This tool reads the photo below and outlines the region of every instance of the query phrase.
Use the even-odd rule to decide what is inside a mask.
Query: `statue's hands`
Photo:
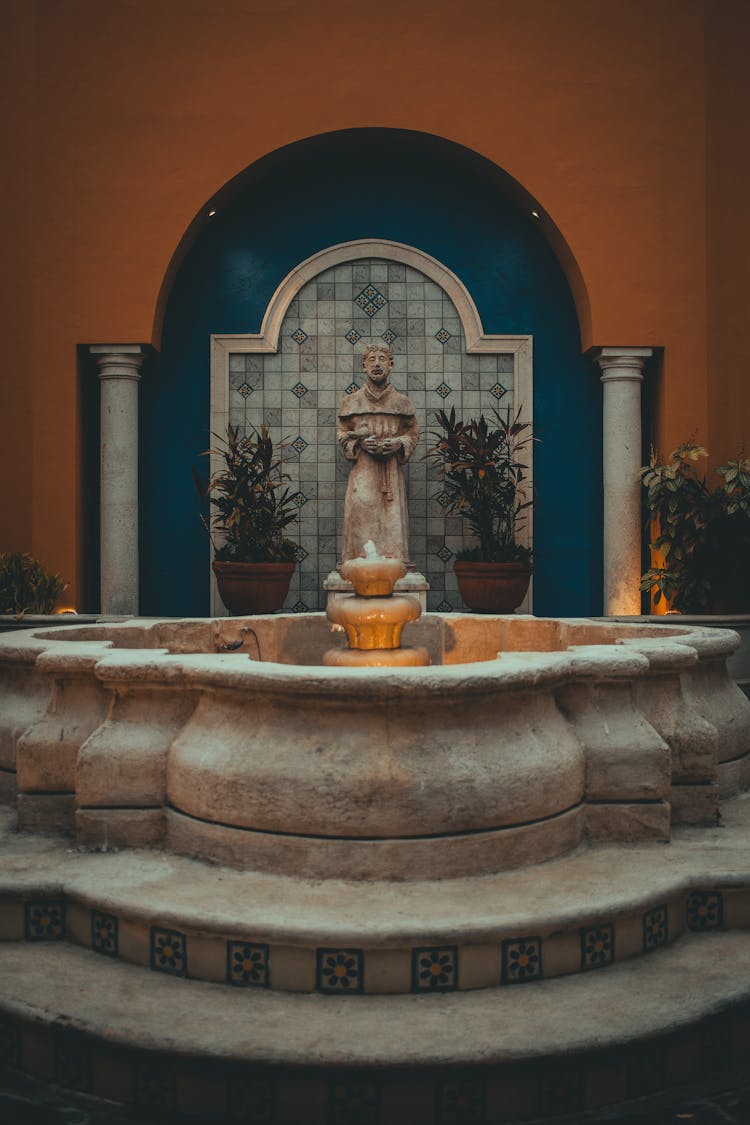
[[[362,446],[369,454],[377,456],[382,454],[382,443],[380,439],[373,435],[369,435],[362,440]]]
[[[390,456],[398,452],[401,447],[401,441],[397,438],[385,438],[380,442],[381,454],[384,456]]]

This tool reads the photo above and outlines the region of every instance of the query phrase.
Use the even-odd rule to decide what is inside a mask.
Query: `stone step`
[[[750,928],[750,797],[743,796],[724,805],[725,827],[709,831],[684,827],[676,830],[671,844],[592,846],[559,860],[497,875],[423,883],[350,883],[334,880],[320,882],[221,868],[170,854],[145,851],[90,853],[77,850],[63,839],[13,833],[10,814],[0,841],[0,938],[35,942],[65,939],[126,961],[183,976],[236,985],[258,985],[290,991],[391,993],[485,988],[532,978],[550,978],[582,971],[652,952],[688,931]]]
[[[382,1125],[518,1121],[605,1106],[664,1089],[680,1088],[750,1066],[750,934],[739,932],[689,935],[650,956],[563,979],[526,982],[515,987],[430,996],[325,996],[228,989],[200,981],[180,981],[63,943],[0,944],[0,1040],[6,1063],[39,1079],[151,1110],[238,1116],[272,1125]]]

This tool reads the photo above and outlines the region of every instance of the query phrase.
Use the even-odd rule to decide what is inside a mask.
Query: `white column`
[[[99,367],[101,407],[100,440],[100,556],[101,612],[105,614],[138,614],[138,386],[145,349],[139,345],[96,345],[89,348]]]
[[[645,361],[653,354],[650,348],[622,348],[606,347],[600,349],[596,359],[602,371],[603,395],[603,478],[604,500],[604,613],[610,615],[641,614],[640,578],[641,572],[641,486],[637,472],[642,464],[641,429],[641,386]]]

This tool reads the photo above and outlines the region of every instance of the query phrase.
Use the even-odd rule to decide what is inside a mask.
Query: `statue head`
[[[364,348],[362,365],[366,372],[368,379],[376,384],[381,385],[387,382],[393,363],[393,357],[390,349],[386,344],[371,343]]]

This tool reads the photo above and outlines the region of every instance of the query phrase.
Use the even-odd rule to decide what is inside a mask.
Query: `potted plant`
[[[441,431],[431,434],[435,441],[426,454],[438,471],[443,485],[441,500],[447,512],[459,514],[466,520],[478,542],[476,546],[459,551],[454,569],[462,599],[469,608],[481,612],[512,612],[522,601],[527,591],[532,569],[530,548],[517,542],[516,537],[532,500],[526,496],[524,452],[533,440],[529,423],[520,421],[521,408],[512,416],[509,408],[502,414],[494,410],[494,424],[482,416],[465,422],[457,419],[452,407],[449,415],[442,409],[434,414]]]
[[[713,489],[697,471],[697,464],[708,456],[707,450],[690,439],[676,448],[664,463],[652,449],[649,464],[639,471],[646,492],[644,510],[646,525],[656,533],[649,546],[657,554],[656,563],[642,576],[641,590],[653,591],[655,605],[664,597],[677,612],[692,614],[746,612],[750,610],[750,462],[741,451],[736,460],[716,468],[715,472],[721,479]]]
[[[239,428],[228,425],[226,439],[219,438],[219,446],[204,453],[222,459],[224,465],[204,483],[194,468],[194,477],[200,497],[216,510],[202,517],[214,547],[213,569],[222,601],[231,614],[270,613],[280,609],[288,592],[295,565],[296,544],[285,536],[285,529],[298,518],[297,491],[292,492],[283,483],[290,478],[281,471],[282,459],[277,456],[267,426],[241,437]],[[213,539],[212,530],[218,533],[218,539]]]
[[[53,613],[57,599],[68,585],[58,574],[50,574],[37,559],[27,553],[15,552],[0,555],[0,616],[10,615],[21,616],[28,614],[48,615]]]

